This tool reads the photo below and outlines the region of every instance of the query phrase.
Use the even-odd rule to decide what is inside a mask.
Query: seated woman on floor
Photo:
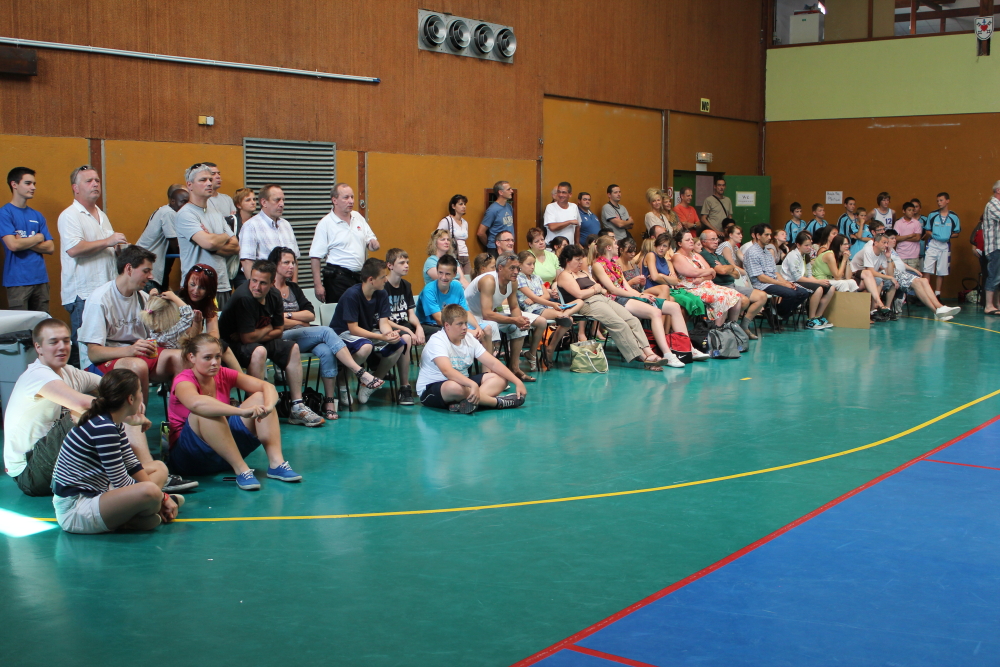
[[[245,462],[245,457],[262,445],[269,461],[267,477],[287,482],[300,482],[301,476],[292,469],[282,455],[280,429],[275,407],[279,397],[272,383],[221,366],[221,342],[207,333],[183,340],[181,349],[186,368],[174,378],[168,406],[168,419],[170,427],[170,454],[172,466],[191,475],[212,475],[232,469],[236,474],[238,488],[245,490],[256,490],[261,487],[253,471]],[[249,395],[239,406],[230,406],[230,395],[235,387]]]
[[[694,253],[695,239],[690,231],[684,230],[676,232],[674,239],[678,249],[673,258],[673,264],[677,273],[681,278],[679,285],[697,295],[706,305],[709,319],[720,325],[726,320],[735,323],[738,319],[741,311],[742,295],[733,289],[721,286],[713,282],[716,273],[701,255]]]
[[[584,302],[578,314],[596,319],[607,328],[619,351],[627,363],[639,358],[647,369],[653,371],[662,371],[662,367],[657,365],[664,360],[653,352],[638,319],[612,298],[608,297],[605,289],[596,283],[584,269],[583,261],[586,255],[584,248],[578,245],[569,245],[563,249],[560,255],[560,263],[564,270],[557,276],[557,283],[564,301],[568,303],[578,299]],[[609,241],[614,245],[614,238]],[[676,362],[683,366],[674,356]]]
[[[134,455],[123,428],[126,424],[146,430],[151,424],[144,414],[144,404],[139,377],[130,369],[113,369],[102,377],[92,404],[81,416],[79,424],[68,433],[59,451],[52,476],[53,502],[57,521],[64,532],[94,534],[119,530],[153,530],[163,522],[171,522],[184,501],[183,496],[163,494],[162,488],[167,478],[167,468],[161,461],[154,461],[144,466]]]

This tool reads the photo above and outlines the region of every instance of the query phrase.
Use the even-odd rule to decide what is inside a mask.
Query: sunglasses
[[[199,265],[195,265],[190,272],[195,273],[204,273],[210,277],[216,277],[216,272],[212,268]]]

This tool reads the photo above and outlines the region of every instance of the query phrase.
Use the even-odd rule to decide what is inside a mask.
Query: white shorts
[[[528,335],[528,330],[522,330],[513,324],[502,324],[495,322],[477,318],[477,322],[480,328],[485,329],[488,325],[491,330],[491,340],[495,342],[500,340],[500,335],[502,331],[510,339],[516,339],[524,337]],[[539,315],[529,313],[522,311],[522,315],[532,323]]]
[[[945,276],[949,275],[950,249],[947,243],[939,241],[932,240],[927,243],[925,253],[925,258],[922,272],[940,276]]]
[[[830,279],[829,281],[836,291],[843,292],[856,292],[859,288],[858,284],[853,279],[843,280]]]
[[[96,534],[110,532],[103,520],[100,513],[100,496],[89,497],[82,495],[63,497],[57,495],[52,498],[58,524],[66,532],[81,534]]]

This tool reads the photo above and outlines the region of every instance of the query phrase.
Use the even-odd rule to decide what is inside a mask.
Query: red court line
[[[574,645],[569,645],[566,649],[604,659],[609,661],[614,662],[632,667],[657,667],[648,663],[637,661],[619,656],[587,648]]]
[[[983,469],[996,470],[1000,471],[1000,468],[995,467],[983,466],[976,465],[972,464],[961,463],[924,458],[923,460],[930,462],[934,462],[952,465],[956,465],[960,466],[980,468]]]
[[[516,663],[510,667],[529,667],[563,649],[573,649],[576,643],[638,610],[700,579],[747,554],[789,531],[850,498],[913,465],[1000,420],[1000,414],[984,423],[921,455],[877,477],[831,501],[701,570],[639,601],[571,636],[545,649]]]

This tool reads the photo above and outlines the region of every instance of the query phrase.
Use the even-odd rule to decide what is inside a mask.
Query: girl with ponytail
[[[53,473],[53,502],[58,523],[66,532],[92,534],[119,530],[151,530],[174,519],[184,498],[165,494],[161,490],[167,478],[167,467],[159,460],[143,466],[134,455],[124,429],[125,424],[146,430],[151,423],[145,416],[141,384],[138,376],[130,369],[113,369],[103,376],[92,404],[82,415],[78,425],[68,433],[59,452]]]

